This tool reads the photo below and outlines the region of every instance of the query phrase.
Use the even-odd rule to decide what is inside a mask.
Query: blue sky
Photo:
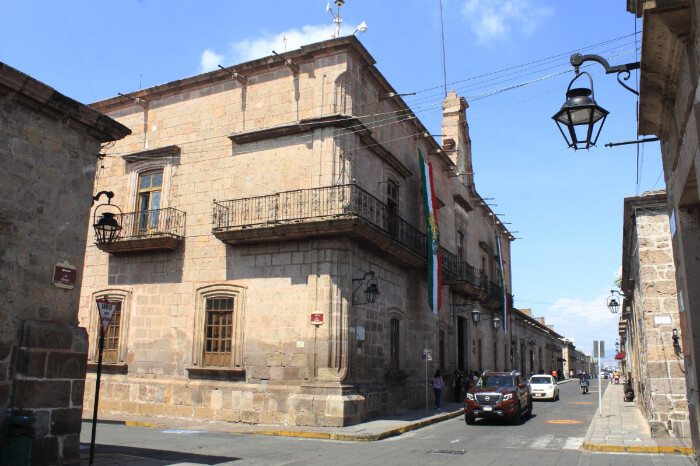
[[[658,143],[612,148],[603,147],[603,143],[636,139],[635,96],[620,86],[613,75],[605,76],[600,65],[591,66],[597,102],[610,112],[596,149],[575,152],[567,147],[550,117],[561,107],[572,72],[555,75],[566,70],[571,52],[604,54],[615,64],[637,61],[634,32],[641,30],[641,21],[625,11],[625,0],[588,0],[582,3],[557,0],[443,0],[445,45],[448,87],[468,99],[476,186],[483,197],[494,197],[494,209],[519,237],[512,248],[513,286],[517,307],[531,309],[584,350],[591,350],[593,339],[605,339],[607,348],[613,348],[616,337],[616,317],[610,316],[604,304],[621,264],[623,198],[643,191],[664,188]],[[269,1],[207,1],[195,2],[155,0],[84,1],[8,2],[4,9],[5,20],[0,31],[0,60],[85,103],[191,76],[221,65],[230,65],[276,51],[293,48],[330,37],[333,25],[324,0]],[[364,20],[369,30],[359,38],[377,61],[377,67],[400,93],[418,93],[405,99],[429,129],[439,135],[443,77],[439,0],[347,0],[341,11],[344,33],[350,33]],[[535,82],[496,94],[492,91],[534,80]]]

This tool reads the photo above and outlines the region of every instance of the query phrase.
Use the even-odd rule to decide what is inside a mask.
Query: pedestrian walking
[[[444,387],[444,381],[442,377],[441,373],[439,369],[437,369],[432,379],[431,380],[435,396],[435,408],[438,412],[440,410],[441,394]]]

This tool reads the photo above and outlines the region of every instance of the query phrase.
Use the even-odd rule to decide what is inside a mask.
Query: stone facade
[[[444,143],[435,141],[373,65],[374,61],[355,37],[347,37],[308,46],[284,55],[288,62],[273,56],[96,103],[94,107],[132,128],[133,135],[113,145],[96,175],[96,188],[115,191],[114,202],[125,212],[122,236],[113,246],[87,246],[79,318],[91,337],[89,368],[95,369],[97,339],[96,298],[105,297],[121,303],[121,317],[103,377],[100,408],[105,413],[136,414],[222,421],[300,425],[345,425],[423,405],[424,399],[423,348],[433,349],[434,360],[428,369],[472,368],[479,353],[486,367],[493,336],[497,337],[498,369],[508,369],[504,331],[472,322],[471,309],[480,309],[484,320],[503,314],[503,293],[497,282],[498,268],[494,230],[500,234],[508,284],[510,280],[510,235],[477,193],[473,183],[466,103],[452,92],[444,102]],[[427,306],[425,245],[418,150],[433,164],[443,259],[443,306],[436,316]],[[208,348],[210,304],[224,297],[232,307],[230,350],[223,362],[212,362]],[[153,172],[162,174],[158,213],[148,218],[171,219],[171,223],[140,229],[139,180]],[[374,278],[381,294],[376,303],[366,303],[363,291]],[[85,407],[93,405],[94,373],[87,374]],[[320,325],[311,324],[311,314],[323,316]]]
[[[621,343],[626,349],[626,370],[631,373],[637,401],[649,422],[653,435],[667,437],[670,431],[679,437],[690,437],[686,392],[685,373],[680,346],[674,343],[673,329],[681,336],[671,239],[665,191],[644,193],[640,196],[625,198],[623,247],[623,269],[622,280],[626,297],[623,303],[622,321],[626,324]]]
[[[86,331],[77,325],[81,272],[86,241],[85,226],[88,222],[96,161],[101,143],[121,138],[129,132],[127,128],[1,62],[0,65],[0,162],[3,167],[0,176],[0,404],[3,413],[36,417],[35,457],[33,464],[77,464],[79,460],[79,439],[86,359],[88,346]],[[77,269],[75,288],[53,287],[54,265],[68,262]],[[5,438],[3,419],[0,429],[0,447]]]
[[[681,346],[686,373],[687,397],[692,442],[696,456],[700,451],[700,418],[699,379],[700,346],[695,343],[700,336],[700,268],[700,193],[697,182],[700,166],[699,98],[698,87],[700,44],[699,26],[700,22],[700,2],[696,0],[672,0],[645,2],[627,0],[627,10],[644,18],[642,36],[640,77],[639,134],[656,136],[660,138],[674,258],[680,320]]]

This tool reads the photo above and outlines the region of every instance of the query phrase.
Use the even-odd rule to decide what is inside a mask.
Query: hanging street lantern
[[[498,329],[500,326],[500,319],[498,316],[494,316],[493,319],[493,325],[494,329]]]
[[[362,278],[352,280],[354,288],[351,300],[353,305],[375,303],[380,293],[378,287],[378,281],[374,278],[375,274],[374,270],[365,274]],[[360,302],[360,297],[358,293],[363,284],[367,284],[363,292],[365,298],[365,302]]]
[[[478,324],[480,320],[481,312],[477,309],[476,308],[471,311],[472,319],[475,324]]]
[[[562,107],[552,118],[556,123],[568,146],[575,149],[588,149],[596,144],[598,137],[609,112],[596,104],[594,97],[593,82],[589,73],[584,72],[579,74],[570,82],[566,95],[567,99]],[[574,82],[583,75],[587,75],[590,83],[590,88],[571,88]]]
[[[98,200],[104,194],[108,199],[108,203],[98,205],[93,214],[93,227],[95,231],[96,243],[103,245],[108,245],[114,243],[118,238],[122,228],[116,217],[118,213],[106,211],[109,207],[116,208],[119,212],[118,214],[120,218],[122,214],[120,207],[111,204],[111,200],[114,196],[114,193],[110,191],[102,191],[93,197],[93,203]],[[101,217],[97,219],[97,212],[101,210]]]
[[[616,290],[611,290],[611,294],[607,300],[607,306],[609,310],[612,314],[617,314],[620,307],[620,303],[618,301],[615,297],[616,295],[623,299],[625,298],[625,295],[620,292]]]

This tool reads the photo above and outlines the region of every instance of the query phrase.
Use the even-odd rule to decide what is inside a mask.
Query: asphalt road
[[[168,430],[152,428],[99,424],[95,464],[117,464],[145,466],[180,464],[195,465],[254,464],[273,465],[416,464],[439,463],[443,464],[516,465],[680,465],[693,464],[690,457],[681,455],[609,453],[584,452],[579,449],[592,417],[597,414],[597,381],[593,382],[590,394],[581,395],[575,382],[560,385],[560,400],[555,402],[535,401],[532,418],[517,427],[501,421],[479,420],[472,426],[466,426],[463,416],[385,440],[373,442],[350,442],[255,435]],[[83,424],[82,442],[83,458],[86,464],[90,438],[90,422]]]

